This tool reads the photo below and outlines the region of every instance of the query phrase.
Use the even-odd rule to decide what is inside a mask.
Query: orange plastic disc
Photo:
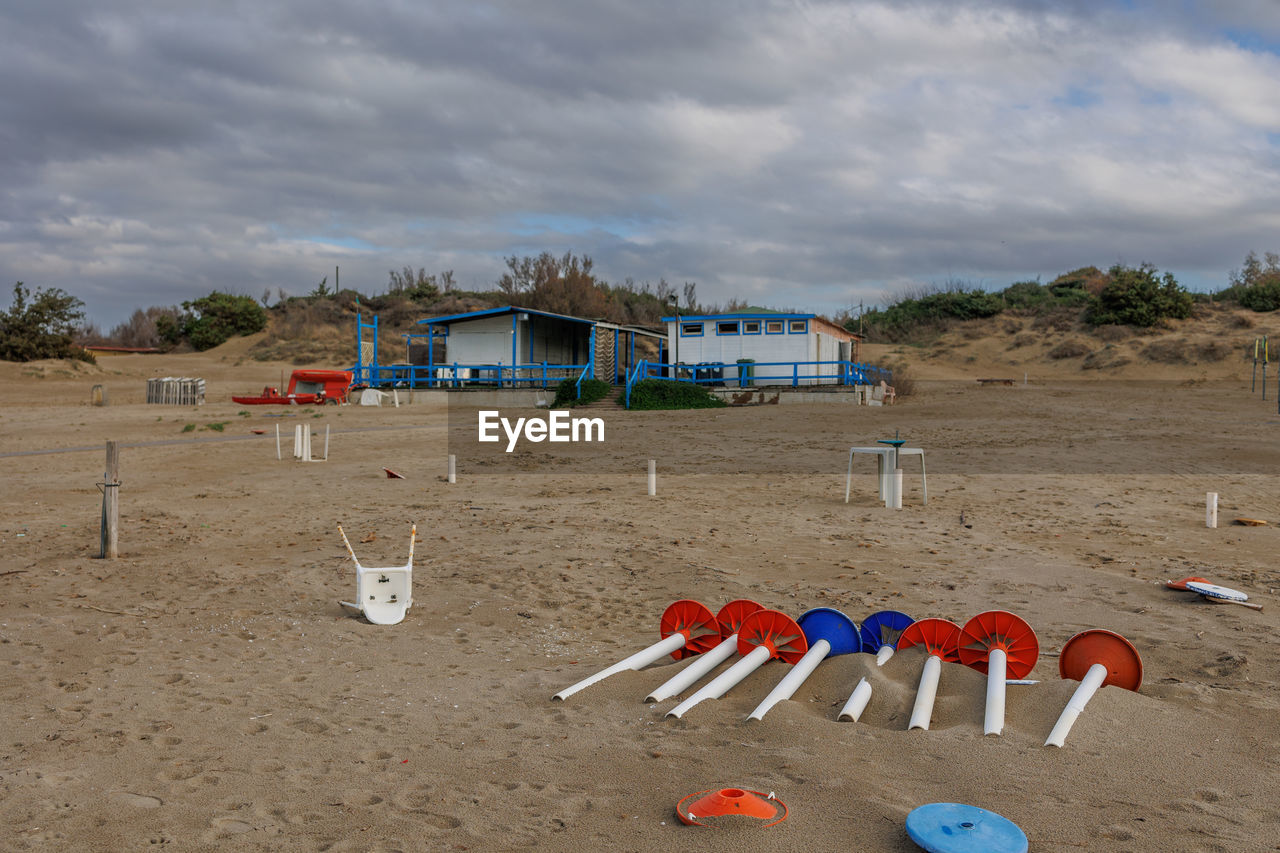
[[[1018,680],[1027,676],[1033,668],[1038,658],[1038,642],[1034,631],[1024,620],[1012,613],[1000,610],[994,610],[981,613],[969,620],[962,629],[958,644],[960,662],[983,673],[987,672],[988,653],[994,649],[1001,649],[1007,654],[1007,676]]]
[[[763,608],[759,603],[746,599],[735,599],[724,605],[716,615],[716,619],[719,626],[720,635],[722,639],[737,633],[746,617]]]
[[[939,656],[944,662],[955,663],[959,662],[958,642],[961,632],[961,627],[948,620],[937,618],[926,618],[914,622],[905,629],[898,639],[897,646],[899,650],[922,644],[930,655]]]
[[[1205,578],[1197,577],[1187,577],[1176,581],[1172,580],[1166,581],[1165,585],[1167,588],[1186,591],[1188,582],[1209,583]]]
[[[778,658],[794,665],[808,649],[806,637],[797,622],[778,610],[762,609],[749,615],[743,622],[738,631],[738,653],[744,656],[760,646],[767,646],[773,658]]]
[[[686,638],[686,645],[672,653],[672,657],[676,660],[704,652],[715,646],[720,640],[719,629],[714,615],[709,608],[697,601],[682,599],[674,602],[664,611],[660,623],[660,632],[663,639],[675,633],[682,633]]]
[[[1107,676],[1103,683],[1137,691],[1142,683],[1143,667],[1138,651],[1127,639],[1116,633],[1102,629],[1093,629],[1078,633],[1066,642],[1059,657],[1059,669],[1061,678],[1081,681],[1094,663],[1102,663],[1107,669]]]
[[[729,816],[742,816],[762,820],[761,828],[775,825],[786,819],[788,812],[786,805],[770,795],[738,788],[726,788],[713,791],[705,791],[692,794],[680,800],[676,807],[677,816],[686,825],[709,826],[699,822],[698,818]]]

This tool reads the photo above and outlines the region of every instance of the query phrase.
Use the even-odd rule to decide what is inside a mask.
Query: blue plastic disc
[[[861,651],[861,641],[858,627],[849,616],[838,610],[830,608],[814,608],[801,615],[797,621],[804,632],[810,648],[819,639],[825,640],[832,646],[827,656],[855,653]]]
[[[897,611],[887,610],[873,613],[863,622],[860,630],[861,642],[861,653],[877,654],[883,645],[895,646],[900,635],[914,620],[910,616]]]
[[[1026,853],[1029,844],[1026,836],[1017,825],[1000,815],[976,806],[953,803],[933,803],[921,806],[910,812],[906,820],[906,831],[913,842],[930,853]]]

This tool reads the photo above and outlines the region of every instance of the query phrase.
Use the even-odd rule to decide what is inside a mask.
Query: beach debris
[[[720,640],[719,627],[714,614],[702,603],[688,599],[680,599],[668,606],[662,615],[659,628],[662,640],[576,683],[554,695],[553,700],[562,700],[587,687],[620,672],[641,669],[669,654],[676,660],[708,651]]]
[[[988,675],[984,721],[984,735],[1000,735],[1004,726],[1005,710],[1006,678],[1022,679],[1031,672],[1039,655],[1038,641],[1034,632],[1024,620],[1009,611],[994,610],[981,613],[971,619],[964,625],[958,644],[960,662]]]
[[[456,484],[457,480],[456,467],[456,454],[449,454],[448,459],[446,481],[450,484]]]
[[[1102,686],[1113,685],[1137,692],[1141,684],[1143,672],[1141,659],[1135,647],[1121,635],[1104,629],[1092,629],[1078,633],[1066,642],[1059,657],[1059,671],[1062,678],[1076,680],[1080,683],[1047,738],[1045,746],[1061,747],[1076,720],[1096,691]]]
[[[1167,588],[1183,591],[1189,591],[1197,593],[1204,599],[1220,603],[1230,603],[1261,611],[1264,606],[1247,601],[1249,597],[1246,593],[1230,588],[1217,585],[1202,577],[1192,576],[1177,580],[1169,580],[1164,583]]]
[[[645,702],[659,702],[676,695],[695,683],[721,663],[733,655],[737,650],[738,631],[746,617],[764,607],[758,603],[748,599],[735,599],[724,605],[716,615],[716,620],[719,630],[720,642],[712,648],[697,656],[688,666],[654,690],[646,697]]]
[[[338,529],[345,546],[357,570],[357,602],[338,602],[342,605],[360,611],[371,624],[392,625],[402,621],[407,611],[412,605],[412,568],[416,538],[416,524],[411,529],[408,561],[404,566],[392,567],[364,567],[357,558],[340,523]]]
[[[722,788],[722,789],[698,792],[685,797],[676,804],[676,814],[680,821],[687,825],[717,827],[728,825],[710,819],[730,817],[734,826],[740,825],[738,818],[745,818],[756,823],[761,828],[766,828],[782,822],[788,815],[788,807],[772,792],[766,793],[738,788]]]
[[[385,468],[381,469],[384,471],[388,479],[405,479],[404,476],[396,472],[391,469],[383,467]]]
[[[1234,524],[1244,526],[1267,526],[1269,522],[1259,519],[1241,517],[1234,519]]]
[[[769,660],[776,658],[794,664],[802,658],[808,647],[803,631],[795,621],[780,611],[763,609],[749,615],[743,622],[738,633],[738,649],[741,659],[669,712],[665,716],[680,718],[689,710],[706,699],[717,699]]]
[[[1214,492],[1206,492],[1206,528],[1217,528],[1218,502],[1218,494]]]
[[[920,679],[908,729],[928,730],[935,701],[942,663],[959,663],[958,645],[961,632],[960,626],[948,620],[937,618],[928,618],[915,621],[904,630],[897,643],[899,648],[904,649],[919,645],[924,647],[928,654]]]
[[[790,698],[822,661],[827,657],[858,652],[862,647],[857,624],[843,612],[830,608],[814,608],[801,615],[796,622],[804,632],[809,648],[759,705],[748,716],[747,720],[760,720],[775,705]]]
[[[905,825],[908,836],[920,847],[930,853],[1026,853],[1028,846],[1027,836],[1016,824],[1001,815],[976,806],[954,803],[932,803],[917,807],[908,814]]]

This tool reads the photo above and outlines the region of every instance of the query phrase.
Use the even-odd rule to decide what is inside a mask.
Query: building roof
[[[812,319],[817,315],[810,313],[792,313],[761,310],[757,311],[718,314],[669,316],[661,318],[662,322],[712,321],[750,319]]]
[[[486,317],[517,313],[530,314],[573,322],[594,325],[595,321],[576,317],[514,306],[502,307],[439,317],[421,319],[416,323],[431,325],[446,325]]]

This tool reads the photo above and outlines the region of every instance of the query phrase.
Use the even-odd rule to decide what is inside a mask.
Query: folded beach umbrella
[[[797,621],[804,633],[809,649],[747,718],[759,720],[775,705],[790,698],[813,671],[821,661],[831,656],[858,652],[861,648],[861,640],[858,633],[858,626],[846,614],[831,608],[814,608],[801,615]]]
[[[736,599],[723,606],[716,616],[721,640],[717,645],[696,657],[685,668],[649,694],[645,702],[658,702],[676,695],[695,683],[737,651],[738,632],[742,623],[748,615],[762,609],[762,605],[747,599]]]
[[[897,643],[898,648],[905,649],[919,645],[924,647],[928,654],[920,679],[917,694],[908,728],[928,730],[943,662],[959,663],[958,643],[961,632],[961,627],[948,620],[936,618],[928,618],[914,622],[904,630]]]
[[[666,714],[678,718],[705,699],[720,697],[770,659],[781,659],[794,664],[804,655],[808,647],[803,631],[795,621],[779,611],[763,609],[751,614],[744,620],[738,633],[738,651],[743,658]]]
[[[678,660],[690,655],[699,654],[714,646],[719,640],[719,631],[715,616],[706,606],[696,601],[685,599],[674,602],[666,608],[661,618],[659,627],[662,640],[575,684],[554,695],[552,699],[563,700],[586,687],[620,672],[640,669],[668,655]]]

